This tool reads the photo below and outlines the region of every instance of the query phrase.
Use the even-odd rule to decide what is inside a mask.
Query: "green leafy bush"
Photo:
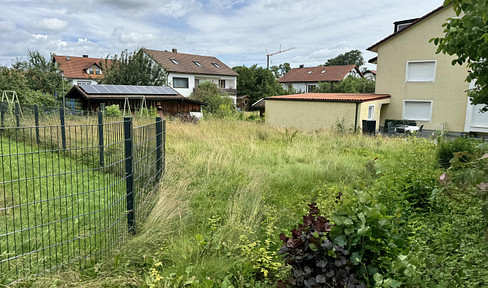
[[[475,147],[475,144],[472,139],[459,137],[451,141],[440,137],[438,140],[438,146],[436,152],[436,158],[439,165],[443,168],[449,168],[450,164],[450,160],[454,157],[454,153],[459,152],[467,152],[472,155]],[[466,162],[470,160],[470,156],[466,154],[460,161]]]
[[[396,233],[391,233],[394,231],[391,220],[393,217],[388,213],[388,209],[384,204],[369,193],[362,191],[354,191],[353,193],[342,195],[338,201],[339,204],[333,212],[330,218],[335,225],[329,234],[334,243],[345,247],[350,253],[349,261],[355,265],[357,275],[368,283],[376,283],[376,285],[381,285],[385,283],[389,283],[387,287],[397,287],[402,283],[388,276],[393,262],[397,261],[404,243],[403,239]]]
[[[105,110],[104,115],[107,117],[118,117],[122,116],[122,112],[117,104],[113,104],[115,105],[112,105],[105,107]]]
[[[220,91],[217,85],[211,82],[207,81],[197,86],[192,93],[189,98],[195,100],[208,104],[203,107],[204,112],[221,115],[225,116],[232,111],[234,105],[232,99],[225,94]]]

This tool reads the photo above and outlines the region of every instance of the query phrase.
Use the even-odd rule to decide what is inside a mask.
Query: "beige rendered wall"
[[[432,38],[443,36],[441,25],[446,22],[447,18],[456,16],[450,6],[384,43],[378,47],[378,55],[376,85],[376,94],[391,94],[391,104],[383,106],[381,120],[383,126],[385,119],[402,119],[403,100],[433,100],[431,121],[418,123],[424,124],[426,129],[440,130],[444,122],[447,130],[460,132],[464,130],[467,101],[466,91],[469,85],[464,81],[467,75],[467,67],[457,65],[452,67],[451,62],[454,58],[443,54],[435,54],[436,46],[428,41]],[[407,62],[417,60],[437,60],[435,82],[423,83],[407,83],[405,79]]]
[[[314,131],[324,129],[329,129],[333,127],[344,119],[345,129],[354,128],[355,115],[356,111],[356,103],[322,102],[293,101],[273,100],[266,100],[265,104],[266,106],[265,120],[267,124],[274,127],[287,128],[294,128],[305,131]],[[358,122],[359,125],[359,117]]]
[[[390,103],[390,99],[380,99],[382,100],[377,100],[364,102],[360,104],[360,111],[359,116],[358,127],[362,127],[362,120],[371,120],[369,119],[368,118],[368,110],[371,105],[375,106],[374,111],[374,119],[371,119],[376,121],[376,130],[379,130],[379,126],[384,124],[385,123],[380,123],[380,117],[382,109],[383,109],[389,105],[386,105]]]

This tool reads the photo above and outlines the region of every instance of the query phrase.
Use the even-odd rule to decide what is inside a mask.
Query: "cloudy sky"
[[[407,1],[389,0],[0,0],[0,65],[9,65],[17,58],[26,58],[27,50],[36,50],[47,56],[52,52],[59,55],[101,57],[116,54],[125,49],[133,51],[139,47],[161,50],[169,50],[175,48],[184,53],[216,56],[229,66],[252,65],[266,66],[266,54],[291,47],[295,49],[271,57],[271,65],[289,62],[294,68],[301,64],[316,66],[337,55],[355,49],[362,51],[366,60],[375,57],[374,53],[369,52],[365,49],[393,32],[393,21],[421,17],[441,5],[444,0],[411,0]]]

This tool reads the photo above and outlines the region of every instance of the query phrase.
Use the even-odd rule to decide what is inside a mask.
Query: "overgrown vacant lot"
[[[432,192],[438,185],[437,179],[442,173],[435,161],[436,142],[430,139],[371,137],[333,132],[306,134],[290,130],[271,129],[261,123],[238,121],[208,120],[195,125],[176,122],[167,123],[166,174],[159,193],[154,196],[154,206],[146,223],[139,223],[141,232],[112,256],[84,271],[63,271],[26,281],[20,285],[34,285],[114,287],[275,287],[277,282],[290,278],[290,272],[278,252],[282,244],[278,234],[291,235],[290,230],[303,223],[302,216],[308,212],[308,203],[317,202],[321,214],[328,217],[334,213],[338,228],[350,224],[349,236],[358,233],[359,243],[342,243],[348,245],[362,245],[363,254],[352,260],[358,268],[364,263],[364,274],[357,278],[370,287],[486,287],[488,283],[487,241],[484,236],[488,222],[483,218],[480,200],[470,198],[453,200],[441,194],[432,197]],[[357,221],[362,229],[354,228]],[[335,201],[340,192],[341,200]]]

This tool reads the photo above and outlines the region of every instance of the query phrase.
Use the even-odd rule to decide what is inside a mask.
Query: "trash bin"
[[[362,120],[362,126],[363,134],[375,135],[376,125],[376,120]]]

